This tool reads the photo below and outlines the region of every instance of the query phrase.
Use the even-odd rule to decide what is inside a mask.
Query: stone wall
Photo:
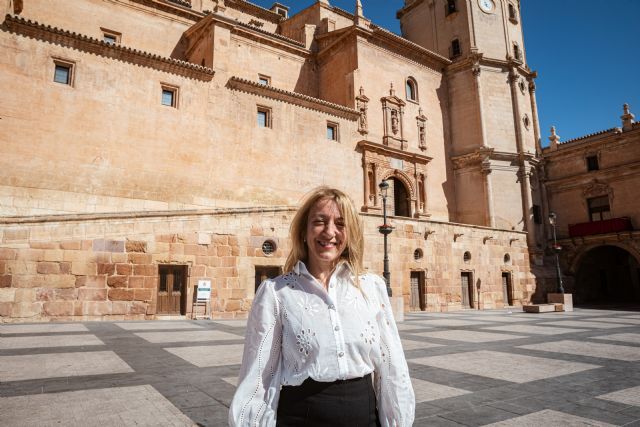
[[[85,218],[33,218],[32,222],[4,224],[0,237],[0,318],[2,322],[35,321],[157,319],[158,265],[184,265],[188,267],[185,314],[190,317],[195,286],[199,279],[210,279],[212,284],[212,313],[215,318],[245,317],[253,299],[256,266],[283,266],[289,249],[288,228],[293,210],[288,208],[276,208],[175,214]],[[425,272],[427,311],[457,310],[461,308],[460,272],[471,271],[479,302],[474,308],[486,309],[504,306],[501,279],[502,271],[512,274],[514,304],[518,305],[528,300],[534,289],[534,279],[529,270],[525,235],[521,233],[429,221],[395,218],[390,221],[396,227],[389,240],[393,295],[404,295],[406,310],[410,310],[410,271]],[[382,221],[378,215],[365,215],[366,269],[381,275],[383,255],[382,239],[376,228]],[[270,255],[263,254],[262,245],[267,238],[275,243],[276,251]],[[420,249],[424,256],[414,260],[415,249]],[[463,256],[465,252],[471,253],[471,260],[465,263]],[[504,255],[509,253],[509,262],[504,262]]]

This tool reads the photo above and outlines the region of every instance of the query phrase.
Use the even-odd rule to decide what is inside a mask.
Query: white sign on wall
[[[200,279],[199,281],[198,279],[197,295],[197,299],[200,300],[210,300],[211,294],[211,280],[207,279]]]

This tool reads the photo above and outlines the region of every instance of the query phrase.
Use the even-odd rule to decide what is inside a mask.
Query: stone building
[[[636,123],[629,106],[624,104],[620,127],[616,127],[561,143],[555,129],[551,128],[550,146],[543,150],[545,169],[544,190],[548,197],[548,210],[556,213],[558,241],[561,251],[562,268],[566,291],[574,294],[574,302],[585,304],[601,304],[640,303],[640,232],[633,228],[640,223],[640,142],[640,123]]]
[[[294,15],[281,3],[268,10],[243,0],[81,0],[63,3],[50,0],[2,0],[0,84],[5,94],[0,100],[0,314],[1,321],[148,318],[191,314],[195,288],[200,280],[210,281],[214,317],[245,316],[260,280],[280,272],[288,250],[287,227],[298,202],[310,189],[323,184],[344,189],[360,207],[366,228],[366,268],[382,273],[382,203],[377,184],[386,179],[392,191],[387,202],[395,231],[390,235],[391,287],[407,310],[445,311],[466,308],[482,309],[516,305],[541,297],[536,284],[547,274],[541,178],[542,163],[533,71],[527,65],[518,0],[407,0],[398,14],[403,36],[396,35],[368,20],[359,0],[351,13],[320,0]]]

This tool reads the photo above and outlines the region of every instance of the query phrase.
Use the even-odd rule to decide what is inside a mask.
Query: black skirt
[[[283,386],[281,390],[277,413],[277,427],[340,427],[376,427],[380,426],[377,412],[375,395],[370,374],[362,378],[329,382],[317,382],[310,378],[306,379],[300,386]]]

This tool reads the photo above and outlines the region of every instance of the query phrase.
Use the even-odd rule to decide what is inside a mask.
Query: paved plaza
[[[504,310],[409,314],[399,327],[416,394],[416,426],[579,426],[640,425],[640,311],[577,309],[568,313],[529,314]],[[93,322],[67,324],[32,324],[0,325],[0,426],[119,426],[138,425],[161,426],[224,426],[240,365],[245,321],[193,321]]]

